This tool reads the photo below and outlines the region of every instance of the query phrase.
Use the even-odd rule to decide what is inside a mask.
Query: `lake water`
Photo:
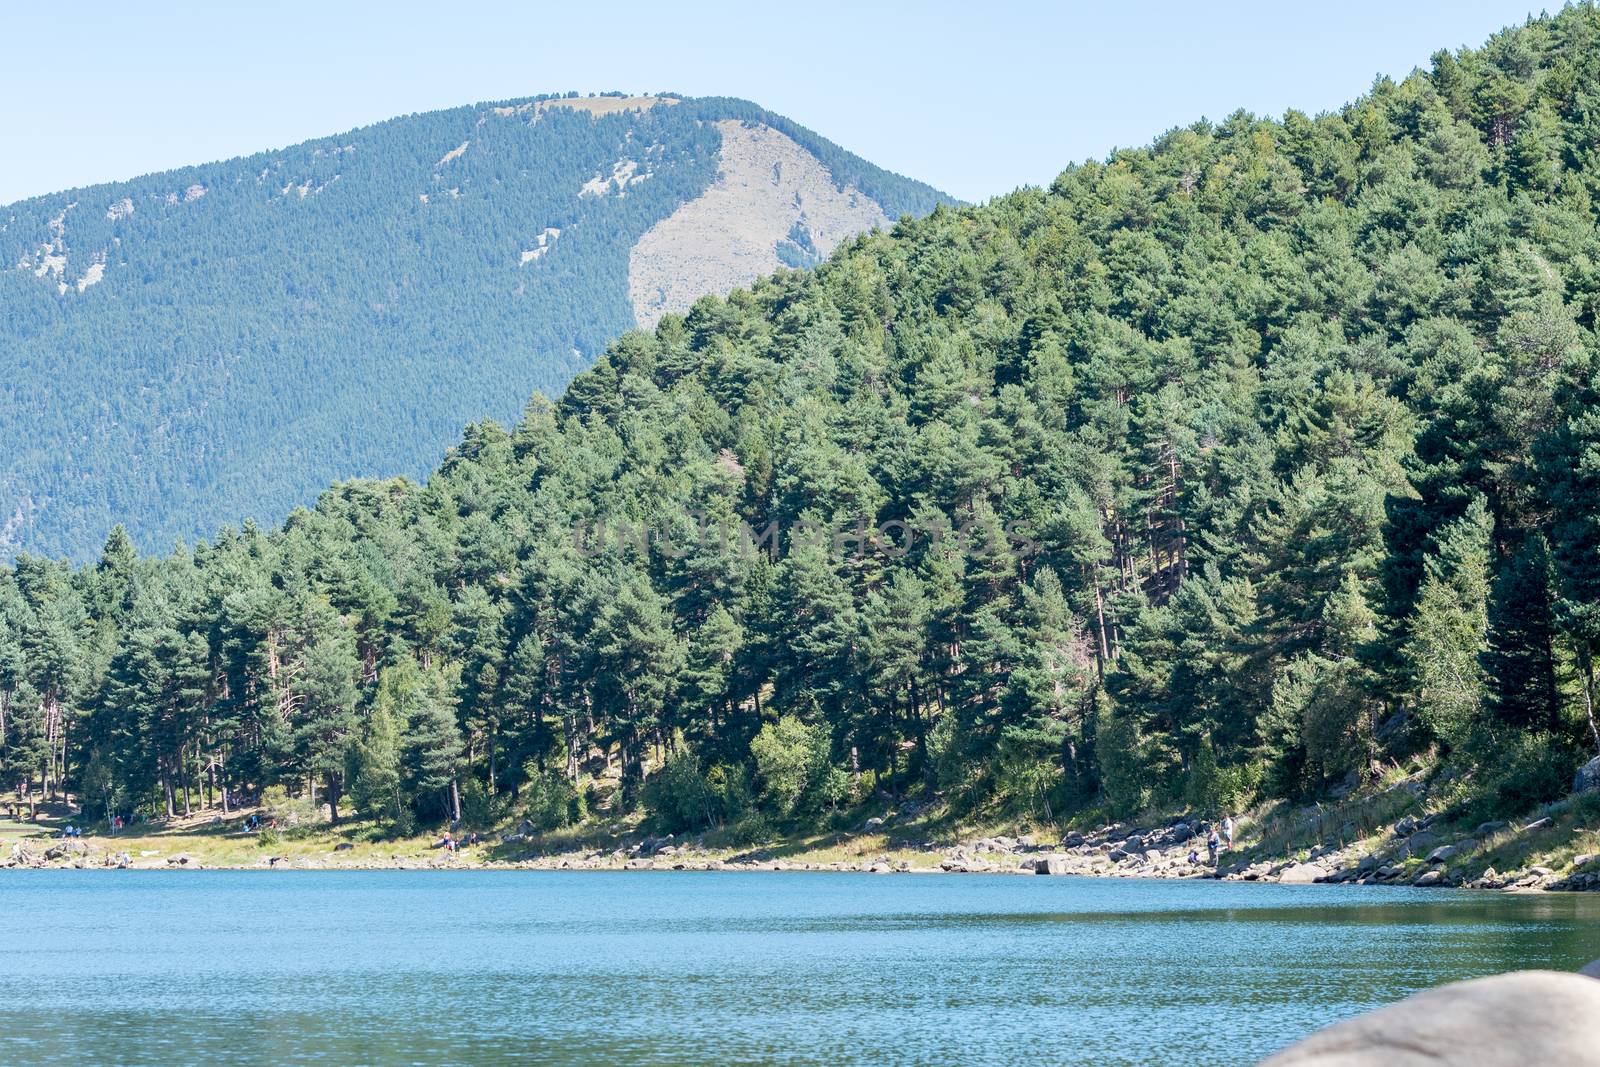
[[[1525,967],[1572,969],[1600,955],[1600,895],[1513,896],[1425,890],[1063,878],[756,873],[408,872],[17,872],[0,875],[0,1055],[7,1063],[657,1063],[949,1063],[1237,1064],[1265,1054],[1318,1027],[1448,980]]]

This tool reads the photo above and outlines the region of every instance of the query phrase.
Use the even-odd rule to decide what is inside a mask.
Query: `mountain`
[[[413,115],[277,151],[32,199],[0,210],[0,558],[21,550],[82,557],[92,553],[115,522],[126,522],[144,548],[160,548],[251,517],[274,521],[329,481],[360,475],[423,474],[466,423],[490,416],[510,421],[531,390],[555,395],[618,334],[782,267],[812,265],[848,237],[942,202],[936,190],[879,169],[790,121],[735,99],[568,94]]]
[[[205,544],[142,560],[119,530],[84,568],[28,557],[0,576],[0,707],[10,707],[1,771],[160,811],[202,786],[302,789],[400,826],[462,806],[479,820],[515,804],[541,822],[578,818],[587,799],[644,808],[662,830],[723,824],[756,841],[778,830],[860,827],[866,805],[939,803],[1043,826],[1142,812],[1210,818],[1265,800],[1341,843],[1388,831],[1427,777],[1434,831],[1522,814],[1562,797],[1600,745],[1595,661],[1600,651],[1600,224],[1600,10],[1576,5],[1391,81],[1335,113],[1199,122],[976,208],[943,208],[845,244],[814,271],[780,273],[622,337],[554,403],[533,402],[515,427],[475,424],[426,480],[347,481],[277,527],[226,530]],[[1349,823],[1302,804],[1350,796]],[[1473,845],[1450,863],[1457,873],[1496,862]],[[1593,819],[1594,795],[1552,812]]]

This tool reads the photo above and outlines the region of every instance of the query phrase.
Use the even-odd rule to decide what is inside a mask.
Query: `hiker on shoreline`
[[[1214,826],[1210,831],[1207,838],[1207,845],[1210,864],[1214,866],[1218,864],[1218,857],[1220,841],[1219,834]]]
[[[1222,824],[1222,833],[1227,849],[1232,850],[1234,846],[1235,823],[1230,814],[1224,817]]]

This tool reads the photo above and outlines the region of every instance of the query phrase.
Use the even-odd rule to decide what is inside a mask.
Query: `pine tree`
[[[819,534],[795,538],[778,569],[770,622],[777,636],[775,643],[777,696],[785,706],[797,708],[818,707],[830,720],[837,719],[859,691],[854,675],[860,627],[851,591],[834,567],[830,537],[825,528]]]
[[[1475,497],[1462,516],[1443,527],[1434,537],[1434,551],[1425,562],[1425,574],[1403,654],[1417,693],[1418,711],[1429,730],[1451,747],[1461,744],[1477,721],[1485,696],[1485,683],[1480,658],[1485,651],[1488,620],[1490,545],[1493,523],[1484,498]]]
[[[612,716],[621,751],[623,782],[631,800],[645,780],[644,745],[647,738],[660,742],[661,716],[676,683],[682,660],[682,647],[672,628],[665,602],[644,577],[628,573],[621,577],[596,626],[595,662],[600,672],[594,683],[600,706]]]
[[[326,786],[325,795],[334,821],[338,822],[346,749],[357,724],[358,680],[360,669],[353,634],[336,621],[324,620],[303,656],[294,688],[299,709],[293,727],[292,742],[303,771],[311,781],[311,797],[316,798],[315,779],[321,776]]]
[[[1480,660],[1488,688],[1487,709],[1499,724],[1522,730],[1544,729],[1555,733],[1560,727],[1560,699],[1557,689],[1557,623],[1554,599],[1554,570],[1546,540],[1540,534],[1531,534],[1495,577],[1488,616],[1490,640]]]
[[[1042,568],[1023,593],[1022,657],[1009,678],[1003,733],[1006,740],[1055,765],[1065,778],[1082,782],[1087,771],[1080,758],[1095,680],[1092,652],[1088,638],[1067,603],[1061,583],[1053,569]]]
[[[1334,782],[1351,773],[1365,777],[1374,754],[1376,721],[1381,704],[1375,697],[1376,677],[1366,661],[1378,636],[1376,617],[1368,606],[1359,578],[1351,571],[1339,591],[1327,602],[1323,614],[1323,638],[1321,651],[1315,655],[1315,687],[1301,709],[1301,731],[1308,761],[1324,782]]]
[[[414,802],[426,810],[443,811],[453,824],[461,818],[459,780],[463,751],[462,739],[457,721],[454,687],[447,671],[439,667],[404,675],[396,684],[395,694],[397,709],[405,708],[405,732],[402,760],[405,784]]]
[[[404,806],[401,790],[401,719],[407,687],[415,685],[416,666],[407,654],[395,665],[380,671],[376,692],[363,729],[352,741],[346,755],[346,774],[351,798],[358,812],[367,817],[396,823],[401,820]]]
[[[925,585],[913,570],[896,570],[884,589],[870,592],[863,612],[862,669],[872,698],[866,703],[871,725],[864,721],[857,729],[871,736],[879,748],[888,747],[886,765],[894,764],[893,747],[905,731],[915,740],[924,773],[931,771],[927,748],[929,706],[932,696],[928,668],[931,611]],[[881,716],[871,714],[881,708]]]
[[[718,739],[731,732],[741,745],[748,742],[748,736],[740,737],[741,725],[735,722],[736,704],[733,693],[736,682],[737,660],[745,640],[743,629],[731,613],[718,603],[690,637],[680,681],[679,698],[682,703],[684,725],[702,737],[708,750],[723,747]]]

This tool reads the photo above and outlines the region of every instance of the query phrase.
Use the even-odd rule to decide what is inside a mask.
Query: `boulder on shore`
[[[1277,881],[1284,884],[1309,884],[1327,876],[1328,872],[1325,867],[1312,863],[1291,864],[1278,875]]]
[[[1579,792],[1600,789],[1600,755],[1592,759],[1576,772],[1573,784],[1573,792]]]
[[[1071,874],[1073,869],[1067,856],[1052,855],[1034,860],[1033,868],[1036,874],[1059,876]]]
[[[1460,855],[1476,851],[1480,843],[1470,837],[1447,845],[1442,845],[1430,852],[1425,860],[1429,863],[1439,863],[1446,862]]]
[[[1402,857],[1423,856],[1442,843],[1438,835],[1430,831],[1420,830],[1410,835],[1401,851]]]
[[[1428,990],[1381,1009],[1328,1027],[1260,1062],[1259,1067],[1509,1067],[1539,1064],[1600,1064],[1600,982],[1582,975],[1543,971],[1524,971],[1451,984]]]

